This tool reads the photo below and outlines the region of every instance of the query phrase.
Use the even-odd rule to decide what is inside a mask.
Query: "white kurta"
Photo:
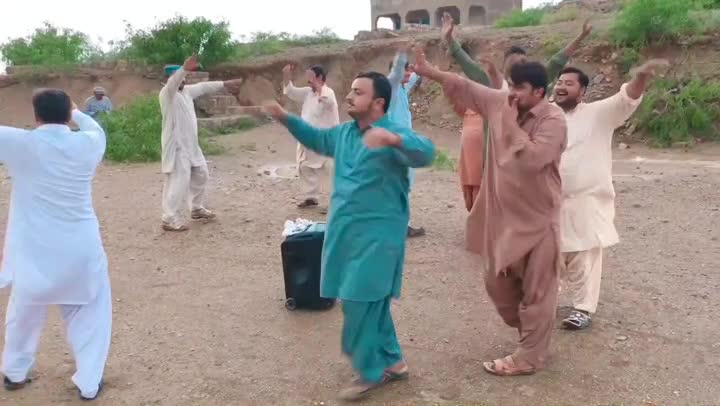
[[[101,162],[106,146],[105,131],[90,117],[76,110],[71,114],[81,131],[74,132],[64,125],[43,125],[31,131],[0,126],[0,160],[7,167],[12,180],[12,189],[0,280],[0,288],[12,284],[12,295],[19,305],[46,305],[50,304],[83,305],[94,301],[107,276],[107,261],[92,200],[92,183],[97,165]]]
[[[301,118],[317,128],[330,128],[339,125],[339,111],[334,91],[328,86],[324,84],[319,95],[309,87],[296,88],[291,80],[284,88],[284,94],[294,101],[302,104]],[[297,165],[303,164],[312,168],[320,168],[329,159],[307,149],[298,142],[296,157]]]
[[[177,158],[190,160],[190,166],[197,167],[205,165],[205,158],[199,145],[198,136],[197,119],[194,106],[194,99],[207,94],[220,92],[224,89],[223,81],[208,82],[185,86],[181,92],[179,88],[187,73],[180,67],[170,78],[160,92],[159,99],[163,118],[162,131],[162,173],[172,173]]]
[[[614,203],[615,194],[612,182],[612,139],[614,130],[623,124],[633,113],[642,101],[642,96],[635,101],[628,96],[626,90],[627,84],[624,84],[618,93],[605,99],[590,103],[581,103],[572,111],[565,113],[568,129],[568,143],[561,160],[560,169],[563,193],[563,207],[561,213],[562,252],[577,252],[589,250],[598,247],[607,247],[618,243],[619,239],[614,223],[615,208]]]

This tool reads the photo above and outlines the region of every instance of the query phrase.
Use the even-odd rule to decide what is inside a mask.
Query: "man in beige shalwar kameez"
[[[619,239],[614,223],[615,208],[614,203],[615,194],[612,182],[612,138],[615,129],[623,124],[634,112],[642,101],[642,96],[657,67],[668,63],[662,60],[653,60],[638,68],[632,80],[622,86],[619,92],[610,97],[590,103],[582,101],[589,84],[589,77],[577,68],[569,67],[562,70],[554,88],[554,99],[556,104],[564,110],[568,128],[568,144],[560,167],[563,195],[563,204],[561,219],[561,248],[564,268],[562,273],[563,285],[568,288],[574,309],[562,323],[565,328],[576,330],[585,329],[591,325],[591,315],[595,313],[598,305],[601,280],[603,249],[619,243]]]
[[[544,366],[553,329],[558,295],[560,252],[559,218],[561,201],[560,158],[566,144],[566,125],[562,110],[546,101],[545,94],[548,79],[543,65],[536,62],[516,64],[511,70],[510,93],[488,88],[452,73],[439,71],[428,64],[422,51],[416,49],[416,72],[442,84],[446,95],[456,108],[469,108],[487,118],[489,129],[486,174],[476,201],[469,215],[467,227],[467,248],[484,259],[486,288],[504,322],[519,330],[519,347],[512,355],[483,364],[487,372],[501,376],[531,374]]]

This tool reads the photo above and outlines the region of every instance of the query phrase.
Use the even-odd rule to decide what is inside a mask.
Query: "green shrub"
[[[447,170],[454,171],[456,168],[456,161],[447,154],[447,152],[440,150],[438,150],[434,159],[432,163],[432,168],[439,170]]]
[[[169,64],[182,64],[185,59],[194,53],[199,52],[198,58],[201,65],[206,68],[220,63],[229,60],[233,54],[235,47],[228,24],[224,22],[215,23],[202,17],[191,20],[179,16],[160,23],[148,30],[135,30],[128,24],[127,31],[127,39],[120,47],[120,54],[132,60],[152,65]],[[201,44],[205,45],[200,53]]]
[[[515,9],[495,21],[495,26],[499,28],[507,28],[516,27],[535,26],[540,25],[546,13],[546,9],[535,8],[525,10]]]
[[[16,38],[0,45],[0,51],[6,64],[13,65],[60,66],[77,64],[83,62],[93,53],[93,49],[87,36],[80,32],[63,28],[58,28],[46,22],[41,28],[36,29],[33,34],[25,38]]]
[[[640,107],[636,116],[639,129],[643,130],[650,136],[653,143],[659,146],[670,146],[676,142],[691,142],[696,138],[715,140],[720,139],[720,133],[716,125],[720,117],[720,81],[709,82],[698,79],[693,79],[684,83],[672,80],[660,80],[648,91],[643,102]]]
[[[541,49],[542,53],[546,58],[550,58],[555,55],[565,47],[564,43],[561,37],[556,36],[552,36],[543,41]]]
[[[617,45],[639,49],[651,43],[662,43],[674,40],[684,34],[688,34],[697,30],[699,25],[697,21],[691,17],[689,10],[693,7],[692,0],[631,0],[626,2],[616,18],[610,30],[611,37]]]
[[[119,109],[100,116],[99,120],[107,135],[107,147],[105,157],[109,160],[119,162],[150,162],[159,161],[161,157],[161,142],[162,124],[160,106],[157,96],[141,96]],[[201,147],[206,155],[215,155],[223,152],[222,146],[208,140],[204,133],[199,134]]]
[[[288,48],[337,43],[342,41],[335,33],[328,28],[324,28],[309,35],[303,35],[301,36],[290,34],[286,32],[277,33],[267,32],[255,32],[248,38],[244,38],[243,42],[238,43],[235,52],[235,59],[240,61],[256,57],[275,54],[282,52]]]

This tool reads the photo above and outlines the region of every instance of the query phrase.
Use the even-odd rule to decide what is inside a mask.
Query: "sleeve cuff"
[[[624,83],[621,87],[619,94],[621,98],[622,102],[634,107],[639,105],[642,101],[644,97],[644,94],[640,94],[642,95],[637,99],[632,99],[627,93],[627,89],[628,83]]]

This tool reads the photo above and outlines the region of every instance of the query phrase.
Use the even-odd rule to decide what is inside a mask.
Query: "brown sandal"
[[[484,369],[490,374],[498,376],[511,376],[532,375],[537,371],[532,367],[529,369],[520,369],[516,364],[511,355],[504,358],[488,362],[484,362],[483,365]]]

